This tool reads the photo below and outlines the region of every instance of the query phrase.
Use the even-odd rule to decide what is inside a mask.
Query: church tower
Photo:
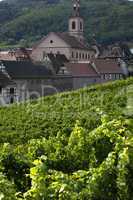
[[[72,15],[69,19],[69,35],[76,37],[78,40],[82,42],[84,39],[84,21],[82,17],[80,15],[80,0],[72,0],[73,2],[73,8]]]

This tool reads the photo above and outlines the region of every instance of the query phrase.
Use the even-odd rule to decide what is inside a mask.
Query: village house
[[[4,105],[7,104],[24,101],[30,99],[38,98],[47,95],[59,92],[72,90],[84,87],[92,84],[101,83],[108,81],[120,79],[128,75],[127,67],[125,62],[123,58],[125,53],[117,46],[117,48],[113,47],[104,48],[95,43],[96,44],[90,45],[88,44],[84,36],[84,21],[80,14],[80,0],[75,0],[73,4],[73,10],[72,15],[69,19],[68,26],[68,32],[64,33],[58,33],[52,32],[50,33],[30,49],[22,48],[10,51],[0,51],[0,58],[1,61],[0,66],[0,104]]]
[[[18,49],[8,50],[0,50],[0,60],[3,61],[1,60],[14,61],[25,60],[29,60],[30,58],[31,52],[32,54],[32,49],[26,48],[16,48]]]
[[[33,99],[52,94],[57,93],[64,91],[69,91],[75,89],[81,88],[87,86],[91,84],[102,83],[107,81],[121,79],[123,76],[123,72],[121,68],[116,63],[111,60],[108,61],[108,68],[107,65],[107,61],[99,59],[95,60],[95,62],[85,63],[74,63],[66,62],[62,65],[62,59],[59,64],[59,59],[51,58],[51,63],[48,65],[34,63],[30,61],[5,61],[1,62],[0,67],[0,73],[1,77],[0,82],[0,104],[7,104],[24,101],[29,99]],[[49,58],[55,56],[53,55],[49,55]],[[64,58],[64,55],[60,56]],[[53,61],[55,64],[51,64]],[[57,64],[58,60],[58,66]]]

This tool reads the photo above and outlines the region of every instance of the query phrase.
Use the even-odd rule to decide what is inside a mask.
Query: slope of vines
[[[29,102],[22,104],[0,109],[0,137],[1,141],[0,148],[0,199],[5,200],[57,200],[133,200],[133,135],[133,105],[132,101],[133,97],[133,78],[128,79],[102,85],[94,86],[76,91],[43,98],[37,101]]]

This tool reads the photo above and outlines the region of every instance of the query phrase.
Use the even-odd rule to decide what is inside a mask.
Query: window
[[[0,70],[3,71],[5,70],[5,67],[1,61],[0,63]]]
[[[120,80],[122,78],[122,74],[120,74]]]
[[[79,57],[81,60],[81,53],[79,53]]]
[[[105,74],[105,80],[108,80],[109,76],[108,78],[108,74]]]
[[[50,40],[51,45],[53,42],[53,40]]]
[[[76,29],[76,24],[74,20],[72,23],[72,28],[73,30]]]
[[[36,82],[37,84],[41,84],[41,80],[37,80]]]
[[[88,53],[88,59],[90,59],[90,55]]]
[[[2,94],[2,86],[0,86],[0,94]]]
[[[65,75],[65,70],[64,69],[61,70],[63,75],[64,73]]]
[[[43,55],[43,60],[46,56],[46,52],[44,50]]]
[[[15,89],[14,88],[10,88],[10,94],[14,94],[15,93]]]
[[[83,30],[83,25],[81,21],[80,24],[80,30]]]
[[[10,104],[13,104],[14,102],[14,98],[12,96],[10,99]]]
[[[109,74],[109,79],[112,79],[112,74]]]
[[[86,61],[87,59],[87,52],[86,54]]]
[[[72,58],[74,58],[74,52],[72,50]]]
[[[101,78],[103,81],[105,77],[102,73]]]
[[[115,74],[116,79],[119,79],[119,74]]]
[[[76,52],[76,58],[78,58],[78,52]]]
[[[115,74],[112,74],[113,79],[115,79]]]
[[[82,59],[84,59],[84,55],[85,56],[83,52],[82,57]]]

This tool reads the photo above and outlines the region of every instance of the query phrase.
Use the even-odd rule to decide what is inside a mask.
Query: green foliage
[[[68,138],[68,144],[64,148],[64,155],[55,155],[50,151],[44,147],[46,156],[44,155],[39,158],[33,162],[34,166],[30,171],[30,177],[32,181],[31,189],[27,191],[24,195],[25,199],[31,199],[38,200],[43,198],[46,199],[61,199],[59,200],[68,199],[97,199],[101,200],[105,199],[109,200],[116,199],[130,199],[131,195],[132,195],[129,191],[130,186],[128,178],[128,167],[132,164],[129,159],[129,153],[131,153],[131,149],[133,146],[132,138],[132,134],[130,128],[126,126],[131,120],[120,119],[121,120],[106,121],[99,127],[87,135],[85,142],[87,143],[84,147],[84,140],[82,140],[84,129],[77,123],[71,134]],[[54,170],[54,164],[53,160],[58,159],[61,163],[61,158],[67,155],[70,155],[71,150],[73,154],[78,154],[78,158],[74,160],[75,166],[82,162],[82,146],[87,153],[88,147],[92,152],[93,158],[89,153],[83,154],[84,160],[88,162],[88,167],[86,167],[86,170],[80,169],[76,171],[64,173],[61,171]],[[103,159],[99,165],[98,159],[101,157],[96,157],[96,152],[100,151],[100,148],[94,147],[92,144],[101,139],[108,137],[112,147],[106,158]],[[52,146],[56,146],[55,149],[59,149],[59,144],[61,148],[60,140],[56,138],[55,142]],[[48,143],[48,140],[42,139],[42,145],[45,140],[45,144]],[[73,144],[74,148],[72,149],[69,147]],[[105,144],[105,148],[107,148],[108,144],[109,143]],[[48,163],[53,163],[53,167],[51,164]]]
[[[131,200],[133,195],[133,188],[132,184],[133,178],[133,135],[132,137],[133,123],[132,114],[127,108],[132,105],[130,100],[132,96],[131,90],[133,83],[133,78],[126,79],[101,85],[97,85],[71,92],[64,93],[17,105],[13,105],[10,107],[0,108],[0,137],[1,141],[0,148],[0,196],[5,200],[15,199],[20,200],[40,200],[44,199],[51,200],[114,200]]]
[[[11,2],[7,0],[4,2],[0,2],[0,26],[1,24],[0,33],[1,42],[6,41],[8,45],[15,43],[22,45],[30,45],[45,35],[49,32],[54,31],[60,32],[67,31],[68,23],[67,25],[68,19],[71,13],[71,1],[65,0],[60,1],[56,0],[44,1],[40,0],[36,1],[37,0],[17,1],[14,0]],[[133,35],[132,23],[133,13],[133,3],[129,1],[115,0],[110,1],[108,0],[97,1],[99,0],[91,1],[86,0],[82,1],[81,12],[85,20],[85,34],[88,40],[92,39],[92,35],[95,34],[98,41],[109,43],[109,42],[122,41],[132,41],[133,39],[132,35]]]
[[[3,173],[0,173],[0,199],[3,200],[16,200],[15,193],[16,193],[15,188],[13,184],[14,183],[9,182],[6,177],[1,174]]]

